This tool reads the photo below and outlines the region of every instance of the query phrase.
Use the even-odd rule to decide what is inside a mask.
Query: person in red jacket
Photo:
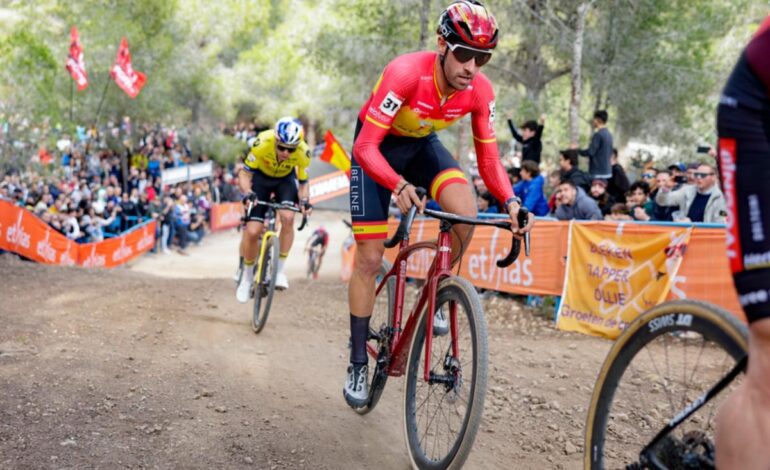
[[[416,187],[424,187],[445,211],[472,217],[476,215],[476,204],[469,185],[457,162],[435,134],[470,113],[479,171],[488,189],[509,215],[517,236],[530,229],[532,222],[519,230],[517,220],[520,203],[514,196],[508,177],[499,159],[495,130],[495,97],[491,83],[480,70],[491,58],[498,39],[498,28],[494,18],[480,1],[454,1],[440,16],[438,28],[438,51],[410,53],[397,57],[386,66],[359,115],[355,136],[350,177],[350,204],[353,228],[357,249],[349,290],[351,354],[343,395],[350,406],[356,408],[364,406],[368,396],[366,341],[374,302],[375,278],[380,268],[387,231],[388,206],[392,195],[403,213],[416,204],[421,211],[426,203],[417,196]],[[472,226],[458,225],[453,228],[453,260],[459,259],[462,239],[466,244],[472,234]],[[436,331],[446,331],[447,319],[438,318]]]
[[[749,322],[749,361],[745,378],[721,406],[716,419],[716,467],[722,469],[767,469],[770,461],[770,331],[770,269],[766,260],[770,249],[770,189],[767,184],[770,173],[770,16],[768,16],[741,55],[722,93],[717,115],[717,123],[719,139],[718,160],[727,209],[728,256],[739,298]]]

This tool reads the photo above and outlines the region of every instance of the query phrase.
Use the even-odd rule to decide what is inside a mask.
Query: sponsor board
[[[114,238],[95,243],[81,244],[76,243],[50,227],[33,214],[6,201],[0,201],[0,249],[16,253],[24,257],[41,263],[68,266],[77,265],[87,267],[112,267],[122,264],[151,249],[155,242],[155,221],[148,222]]]

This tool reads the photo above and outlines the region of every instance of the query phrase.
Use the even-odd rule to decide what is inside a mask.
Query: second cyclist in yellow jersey
[[[307,144],[303,139],[303,129],[299,121],[290,117],[279,119],[274,129],[261,132],[256,138],[250,150],[243,160],[244,170],[239,173],[239,185],[242,192],[260,201],[269,201],[272,196],[281,204],[299,206],[304,214],[310,210],[308,177],[307,170],[310,164],[310,152]],[[258,241],[263,229],[266,206],[255,205],[246,217],[246,227],[243,232],[240,251],[244,261],[244,269],[236,293],[238,301],[244,303],[249,300],[252,285],[254,281],[254,266],[258,253]],[[284,264],[294,240],[294,212],[287,210],[278,210],[278,215],[281,225],[279,238],[280,250],[276,280],[276,286],[279,290],[288,288],[288,280],[283,271]]]

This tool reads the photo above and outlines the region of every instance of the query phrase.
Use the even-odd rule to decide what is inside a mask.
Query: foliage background
[[[344,144],[350,144],[356,116],[384,65],[396,54],[435,46],[435,22],[447,0],[217,0],[76,0],[0,0],[0,121],[23,118],[46,127],[66,129],[95,122],[99,103],[104,93],[104,105],[99,120],[116,120],[127,114],[137,122],[160,122],[215,130],[239,120],[254,120],[268,125],[284,114],[300,115],[310,128],[309,140],[330,127]],[[487,5],[497,17],[502,36],[495,56],[485,70],[495,83],[499,115],[512,117],[517,124],[546,112],[545,157],[554,161],[558,148],[566,146],[572,48],[577,7],[590,2],[582,66],[585,91],[581,107],[581,144],[588,143],[592,110],[607,107],[611,116],[610,127],[621,146],[633,140],[666,148],[668,159],[693,159],[695,145],[714,141],[714,110],[721,87],[742,48],[770,8],[767,0],[490,0]],[[131,100],[110,81],[108,73],[122,35],[128,39],[135,69],[148,74],[147,84],[137,99]],[[72,81],[64,68],[71,25],[79,27],[90,83],[86,91],[73,93],[73,120],[69,120]],[[467,144],[468,136],[456,127],[441,136],[450,148]],[[503,153],[509,149],[510,136],[504,119],[499,119],[498,132]]]

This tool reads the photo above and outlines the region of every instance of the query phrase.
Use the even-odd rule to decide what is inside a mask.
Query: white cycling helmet
[[[297,119],[290,117],[283,117],[275,124],[275,134],[278,142],[283,145],[290,147],[294,147],[298,146],[302,138],[303,130],[302,124]]]

